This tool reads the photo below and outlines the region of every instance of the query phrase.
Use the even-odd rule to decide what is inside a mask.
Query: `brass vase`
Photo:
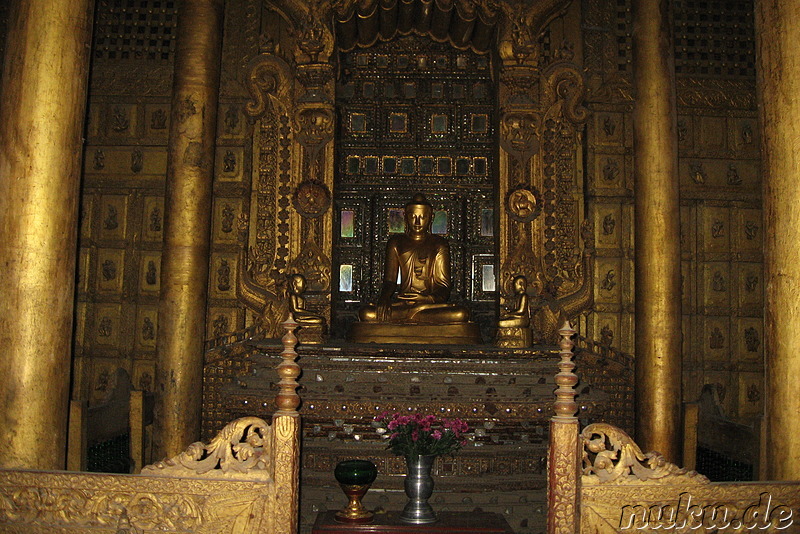
[[[377,468],[373,463],[365,460],[349,460],[338,463],[333,474],[349,501],[346,507],[335,514],[335,520],[344,523],[359,524],[370,523],[373,518],[373,513],[363,508],[361,500],[377,476]]]

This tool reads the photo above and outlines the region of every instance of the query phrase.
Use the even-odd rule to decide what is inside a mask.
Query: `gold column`
[[[633,64],[636,99],[634,110],[635,198],[635,272],[636,440],[646,450],[658,450],[671,462],[679,463],[681,452],[681,309],[679,195],[673,44],[668,0],[634,0]]]
[[[65,461],[76,260],[77,215],[82,154],[82,137],[86,103],[93,0],[19,0],[10,7],[0,107],[0,300],[0,399],[0,468],[64,469]]]
[[[156,395],[154,430],[154,458],[172,457],[198,439],[200,434],[207,287],[208,281],[213,172],[220,65],[223,6],[223,0],[184,0],[179,6],[168,157],[164,241],[162,255],[162,273],[157,344]]]
[[[797,176],[800,170],[800,102],[796,97],[800,88],[800,65],[796,57],[800,35],[800,0],[761,0],[756,2],[757,73],[758,102],[762,127],[764,247],[765,289],[764,331],[766,362],[766,417],[767,479],[772,480],[800,480],[800,398],[797,392],[797,383],[800,376],[800,333],[796,330],[800,320],[800,264],[797,260],[800,255],[800,183]]]

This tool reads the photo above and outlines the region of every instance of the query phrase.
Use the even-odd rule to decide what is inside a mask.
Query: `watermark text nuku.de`
[[[782,530],[791,526],[795,519],[794,511],[788,506],[774,501],[771,494],[763,492],[750,504],[740,509],[729,503],[697,502],[689,492],[680,493],[677,502],[651,505],[647,507],[640,504],[622,506],[619,526],[620,530],[660,530],[665,531],[690,529],[695,530],[718,529],[726,531],[762,531],[768,528]]]

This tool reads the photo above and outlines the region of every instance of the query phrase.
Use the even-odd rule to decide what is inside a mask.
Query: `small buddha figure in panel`
[[[527,291],[527,280],[525,276],[518,275],[513,278],[513,289],[514,295],[512,305],[499,317],[495,343],[498,347],[511,348],[522,348],[530,346],[532,337],[530,327],[529,298]]]
[[[291,274],[288,278],[286,288],[290,312],[299,327],[297,335],[300,342],[316,344],[322,343],[325,324],[325,319],[321,316],[307,310],[305,300],[303,296],[306,290],[306,278],[301,274]]]
[[[528,305],[529,299],[527,292],[527,280],[525,276],[520,275],[513,278],[513,283],[514,297],[513,306],[508,309],[506,313],[502,315],[498,322],[498,327],[505,328],[517,327],[518,328],[530,328],[530,317]]]

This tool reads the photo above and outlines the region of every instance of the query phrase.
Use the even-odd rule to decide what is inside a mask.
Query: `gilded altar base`
[[[363,502],[368,509],[400,510],[405,502],[402,484],[405,462],[385,449],[385,443],[370,424],[374,416],[384,410],[429,413],[467,420],[475,437],[456,456],[439,458],[435,468],[436,490],[431,502],[436,509],[469,512],[476,508],[505,514],[515,531],[542,532],[545,517],[546,455],[554,381],[552,369],[558,358],[555,346],[540,346],[511,350],[491,346],[354,344],[328,342],[322,345],[298,347],[304,373],[303,396],[301,531],[308,531],[319,509],[339,509],[347,503],[332,475],[338,461],[355,458],[369,459],[378,466],[379,475]],[[224,419],[234,418],[237,413],[268,411],[270,380],[280,346],[267,342],[250,342],[249,346],[210,353],[205,370],[204,435],[212,435]],[[583,350],[576,359],[582,373],[581,417],[609,419],[626,428],[632,428],[632,361],[619,354],[598,355]]]
[[[357,343],[368,343],[389,344],[393,343],[416,344],[431,344],[466,345],[481,344],[480,327],[474,323],[444,324],[400,324],[356,322],[352,324],[349,334],[349,341]]]
[[[531,346],[532,337],[530,328],[516,327],[498,327],[496,333],[495,346],[503,348],[523,348]]]
[[[305,325],[298,328],[297,333],[298,342],[304,344],[312,344],[316,345],[324,343],[324,327],[321,325]]]

